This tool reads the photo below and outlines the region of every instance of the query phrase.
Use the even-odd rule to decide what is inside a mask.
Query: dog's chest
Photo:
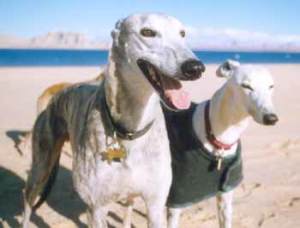
[[[93,127],[86,133],[89,135],[84,156],[80,155],[81,159],[76,161],[77,176],[74,177],[76,186],[84,190],[85,194],[96,198],[111,199],[113,198],[118,200],[126,197],[131,194],[142,194],[146,191],[154,190],[162,184],[171,183],[171,163],[168,139],[166,130],[163,124],[158,122],[153,124],[149,132],[141,137],[132,141],[122,140],[120,142],[126,151],[127,157],[120,161],[114,161],[110,162],[104,159],[103,154],[107,149],[107,136],[101,122],[97,121],[89,126],[98,126]],[[97,194],[91,194],[92,191]],[[95,186],[102,186],[98,188]]]

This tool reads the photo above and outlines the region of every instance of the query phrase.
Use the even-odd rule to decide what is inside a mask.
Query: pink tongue
[[[166,90],[165,93],[166,98],[173,104],[175,108],[180,109],[187,109],[190,107],[191,101],[188,92],[187,92],[182,89],[168,89],[170,90]]]

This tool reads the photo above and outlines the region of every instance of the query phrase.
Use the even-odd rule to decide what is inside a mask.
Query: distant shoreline
[[[107,50],[87,49],[0,49],[0,67],[30,67],[47,66],[49,67],[78,66],[82,67],[97,66],[103,65],[107,63],[109,53]],[[206,64],[219,64],[230,58],[244,63],[274,64],[300,64],[300,53],[288,52],[275,52],[231,51],[218,51],[212,50],[208,51],[202,50],[195,50],[194,54]]]
[[[247,49],[203,49],[193,48],[191,49],[195,52],[222,52],[226,53],[226,52],[230,53],[234,52],[247,53],[284,53],[289,54],[287,53],[296,54],[300,54],[300,50],[275,50]],[[70,48],[66,47],[66,48],[59,47],[55,48],[51,47],[34,48],[30,47],[29,48],[25,47],[1,47],[0,45],[0,51],[7,50],[12,50],[19,51],[17,50],[36,51],[109,51],[109,49],[95,48]]]

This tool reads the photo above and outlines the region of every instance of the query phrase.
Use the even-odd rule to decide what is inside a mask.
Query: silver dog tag
[[[223,161],[222,157],[218,157],[217,162],[217,170],[220,171],[222,166],[222,161]]]

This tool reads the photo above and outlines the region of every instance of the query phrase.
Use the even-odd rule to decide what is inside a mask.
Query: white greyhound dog
[[[210,197],[216,196],[218,212],[219,224],[221,228],[230,228],[232,223],[232,208],[233,190],[240,182],[242,178],[242,164],[240,154],[240,144],[239,140],[241,135],[246,129],[249,123],[250,116],[258,123],[265,125],[273,125],[279,120],[274,111],[272,100],[272,95],[274,84],[271,74],[263,67],[252,65],[241,65],[237,62],[232,60],[228,60],[219,67],[217,71],[217,76],[227,78],[227,82],[218,90],[213,95],[211,100],[195,105],[186,112],[180,113],[166,113],[166,118],[172,153],[173,181],[168,200],[169,213],[168,228],[174,228],[178,227],[179,218],[182,208]],[[204,160],[195,153],[200,149],[205,151],[210,159]],[[197,171],[204,173],[197,182]],[[212,161],[213,165],[210,168],[207,163]],[[181,138],[190,136],[187,140]],[[211,179],[216,185],[209,182]],[[181,155],[176,154],[176,149]],[[185,142],[176,143],[181,140]],[[187,123],[190,129],[187,129]],[[186,143],[190,144],[185,146]]]
[[[120,21],[112,33],[113,41],[108,65],[102,82],[77,84],[64,89],[54,96],[47,107],[38,117],[35,123],[32,134],[32,146],[33,160],[25,191],[25,207],[23,227],[28,227],[32,210],[37,208],[44,202],[52,187],[58,169],[61,147],[66,140],[70,140],[73,154],[73,178],[75,189],[88,207],[88,218],[89,226],[94,228],[107,227],[106,218],[108,207],[111,202],[142,196],[146,203],[148,214],[148,225],[152,228],[162,228],[164,223],[165,205],[172,179],[171,159],[164,117],[160,105],[161,100],[166,107],[174,110],[188,108],[190,101],[179,80],[194,80],[200,77],[205,68],[186,44],[184,37],[185,33],[183,25],[175,18],[159,14],[135,14]],[[40,199],[36,202],[39,195]]]

